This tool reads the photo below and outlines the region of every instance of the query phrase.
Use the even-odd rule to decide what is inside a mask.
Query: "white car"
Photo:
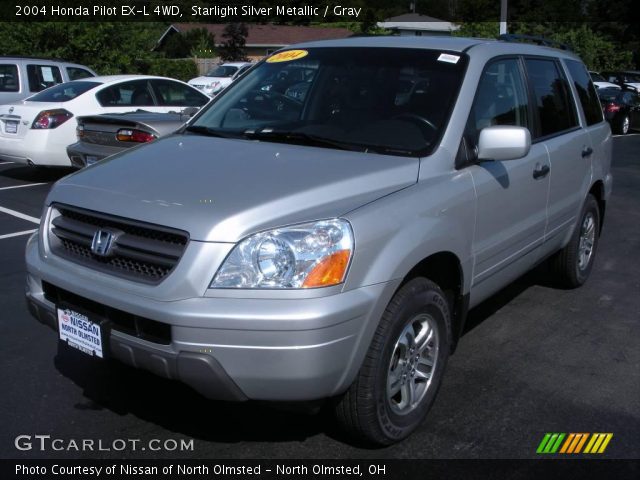
[[[206,104],[211,98],[183,82],[168,78],[139,75],[121,75],[117,76],[101,76],[64,83],[48,88],[20,102],[0,106],[0,159],[37,166],[72,166],[65,148],[76,141],[76,116],[117,113],[140,110],[155,112],[179,111],[188,107],[200,107]]]
[[[590,76],[595,87],[599,89],[609,88],[613,88],[620,89],[621,87],[614,83],[607,81],[601,74],[597,72],[589,71]]]
[[[254,64],[247,62],[231,62],[219,65],[215,67],[205,75],[189,80],[189,84],[199,89],[209,96],[214,96],[233,82]]]

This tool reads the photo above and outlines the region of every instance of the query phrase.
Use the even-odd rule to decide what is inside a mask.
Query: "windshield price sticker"
[[[460,57],[456,55],[442,53],[438,58],[438,61],[456,64],[459,60]]]
[[[308,51],[304,50],[291,50],[287,51],[281,52],[270,57],[265,61],[268,63],[273,63],[286,62],[296,60],[304,57],[308,55]]]

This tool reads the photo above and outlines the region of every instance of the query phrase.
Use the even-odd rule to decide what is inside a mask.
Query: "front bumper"
[[[64,263],[44,261],[39,254],[36,236],[28,242],[26,254],[28,275],[26,295],[30,311],[40,321],[57,329],[55,305],[43,290],[43,281],[92,301],[171,326],[171,336],[168,344],[160,344],[116,330],[110,332],[110,355],[135,367],[145,369],[163,377],[182,381],[209,398],[231,400],[305,401],[331,397],[347,389],[359,369],[381,314],[399,283],[395,281],[327,295],[302,298],[241,298],[230,296],[189,298],[172,301],[164,301],[109,288],[108,283],[88,282],[70,273],[82,267],[59,268]]]

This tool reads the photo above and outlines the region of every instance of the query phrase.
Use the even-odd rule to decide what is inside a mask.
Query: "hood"
[[[321,148],[244,140],[224,139],[191,135],[172,135],[136,149],[119,154],[58,181],[50,192],[47,203],[57,202],[188,231],[192,240],[223,242],[236,242],[251,233],[280,226],[338,216],[383,196],[416,183],[419,169],[419,158],[378,155]]]

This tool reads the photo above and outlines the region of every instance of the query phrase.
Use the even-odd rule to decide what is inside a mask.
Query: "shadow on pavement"
[[[53,182],[76,171],[76,169],[64,167],[35,167],[24,165],[14,166],[0,171],[0,175],[11,179],[29,182]]]

